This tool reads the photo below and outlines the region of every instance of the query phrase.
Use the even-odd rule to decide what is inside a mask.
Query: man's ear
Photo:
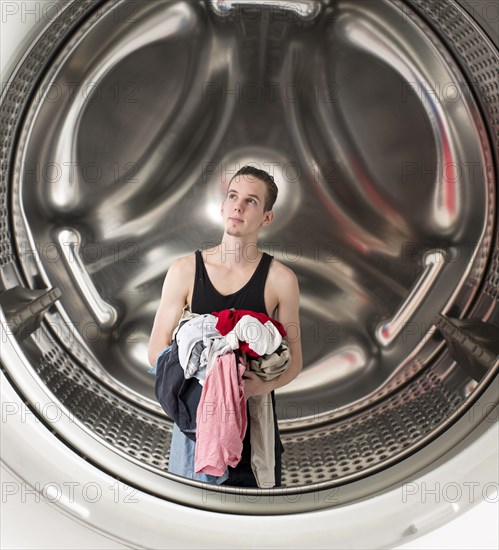
[[[268,219],[264,222],[266,226],[272,222],[274,215],[274,214],[273,210],[266,212],[266,215]]]

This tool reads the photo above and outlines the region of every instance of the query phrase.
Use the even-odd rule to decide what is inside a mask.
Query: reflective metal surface
[[[22,345],[41,382],[109,449],[165,475],[170,427],[155,399],[146,347],[166,270],[174,259],[220,241],[222,228],[217,209],[230,176],[248,161],[272,172],[280,189],[273,222],[261,235],[259,246],[293,269],[300,281],[304,369],[298,378],[275,393],[285,448],[283,480],[284,488],[339,480],[394,461],[414,445],[423,445],[477,386],[445,352],[445,341],[433,325],[436,314],[465,315],[473,305],[482,319],[497,322],[497,195],[492,148],[487,135],[488,113],[484,114],[460,68],[434,33],[406,3],[386,1],[200,2],[194,1],[106,2],[69,37],[46,70],[23,121],[9,190],[12,210],[12,242],[20,260],[15,269],[4,253],[3,285],[11,288],[18,274],[32,288],[58,287],[63,295],[45,315],[46,325]],[[495,57],[491,45],[482,52],[484,63]]]

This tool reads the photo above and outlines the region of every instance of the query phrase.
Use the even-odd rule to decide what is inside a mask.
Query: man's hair
[[[278,189],[273,177],[268,172],[249,165],[244,166],[233,176],[229,182],[229,188],[231,183],[237,176],[244,175],[250,175],[260,180],[266,184],[267,190],[264,208],[264,212],[272,210],[273,206],[276,201],[278,193]]]

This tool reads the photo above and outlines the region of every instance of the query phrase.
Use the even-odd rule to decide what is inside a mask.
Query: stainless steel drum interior
[[[83,457],[110,471],[120,463],[119,477],[166,496],[181,482],[193,492],[202,485],[166,472],[172,425],[154,397],[154,377],[148,372],[147,345],[166,270],[175,258],[220,241],[222,227],[218,209],[224,184],[234,167],[251,161],[273,172],[280,189],[273,223],[261,234],[260,246],[294,270],[300,282],[304,369],[297,380],[275,392],[283,445],[283,486],[272,490],[277,495],[327,489],[366,479],[415,453],[457,421],[496,375],[499,275],[496,173],[499,129],[498,55],[495,45],[457,2],[443,1],[448,9],[416,0],[264,2],[156,1],[150,2],[76,1],[58,14],[22,60],[2,100],[0,296],[25,368],[12,373],[4,360],[2,367],[31,405],[52,401],[73,421],[56,423],[51,427]],[[214,486],[213,491],[230,492],[235,488]]]

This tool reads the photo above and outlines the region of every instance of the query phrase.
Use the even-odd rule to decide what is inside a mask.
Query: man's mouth
[[[243,220],[236,218],[231,218],[233,217],[229,218],[232,221],[237,222],[235,223],[239,222],[242,222]]]

